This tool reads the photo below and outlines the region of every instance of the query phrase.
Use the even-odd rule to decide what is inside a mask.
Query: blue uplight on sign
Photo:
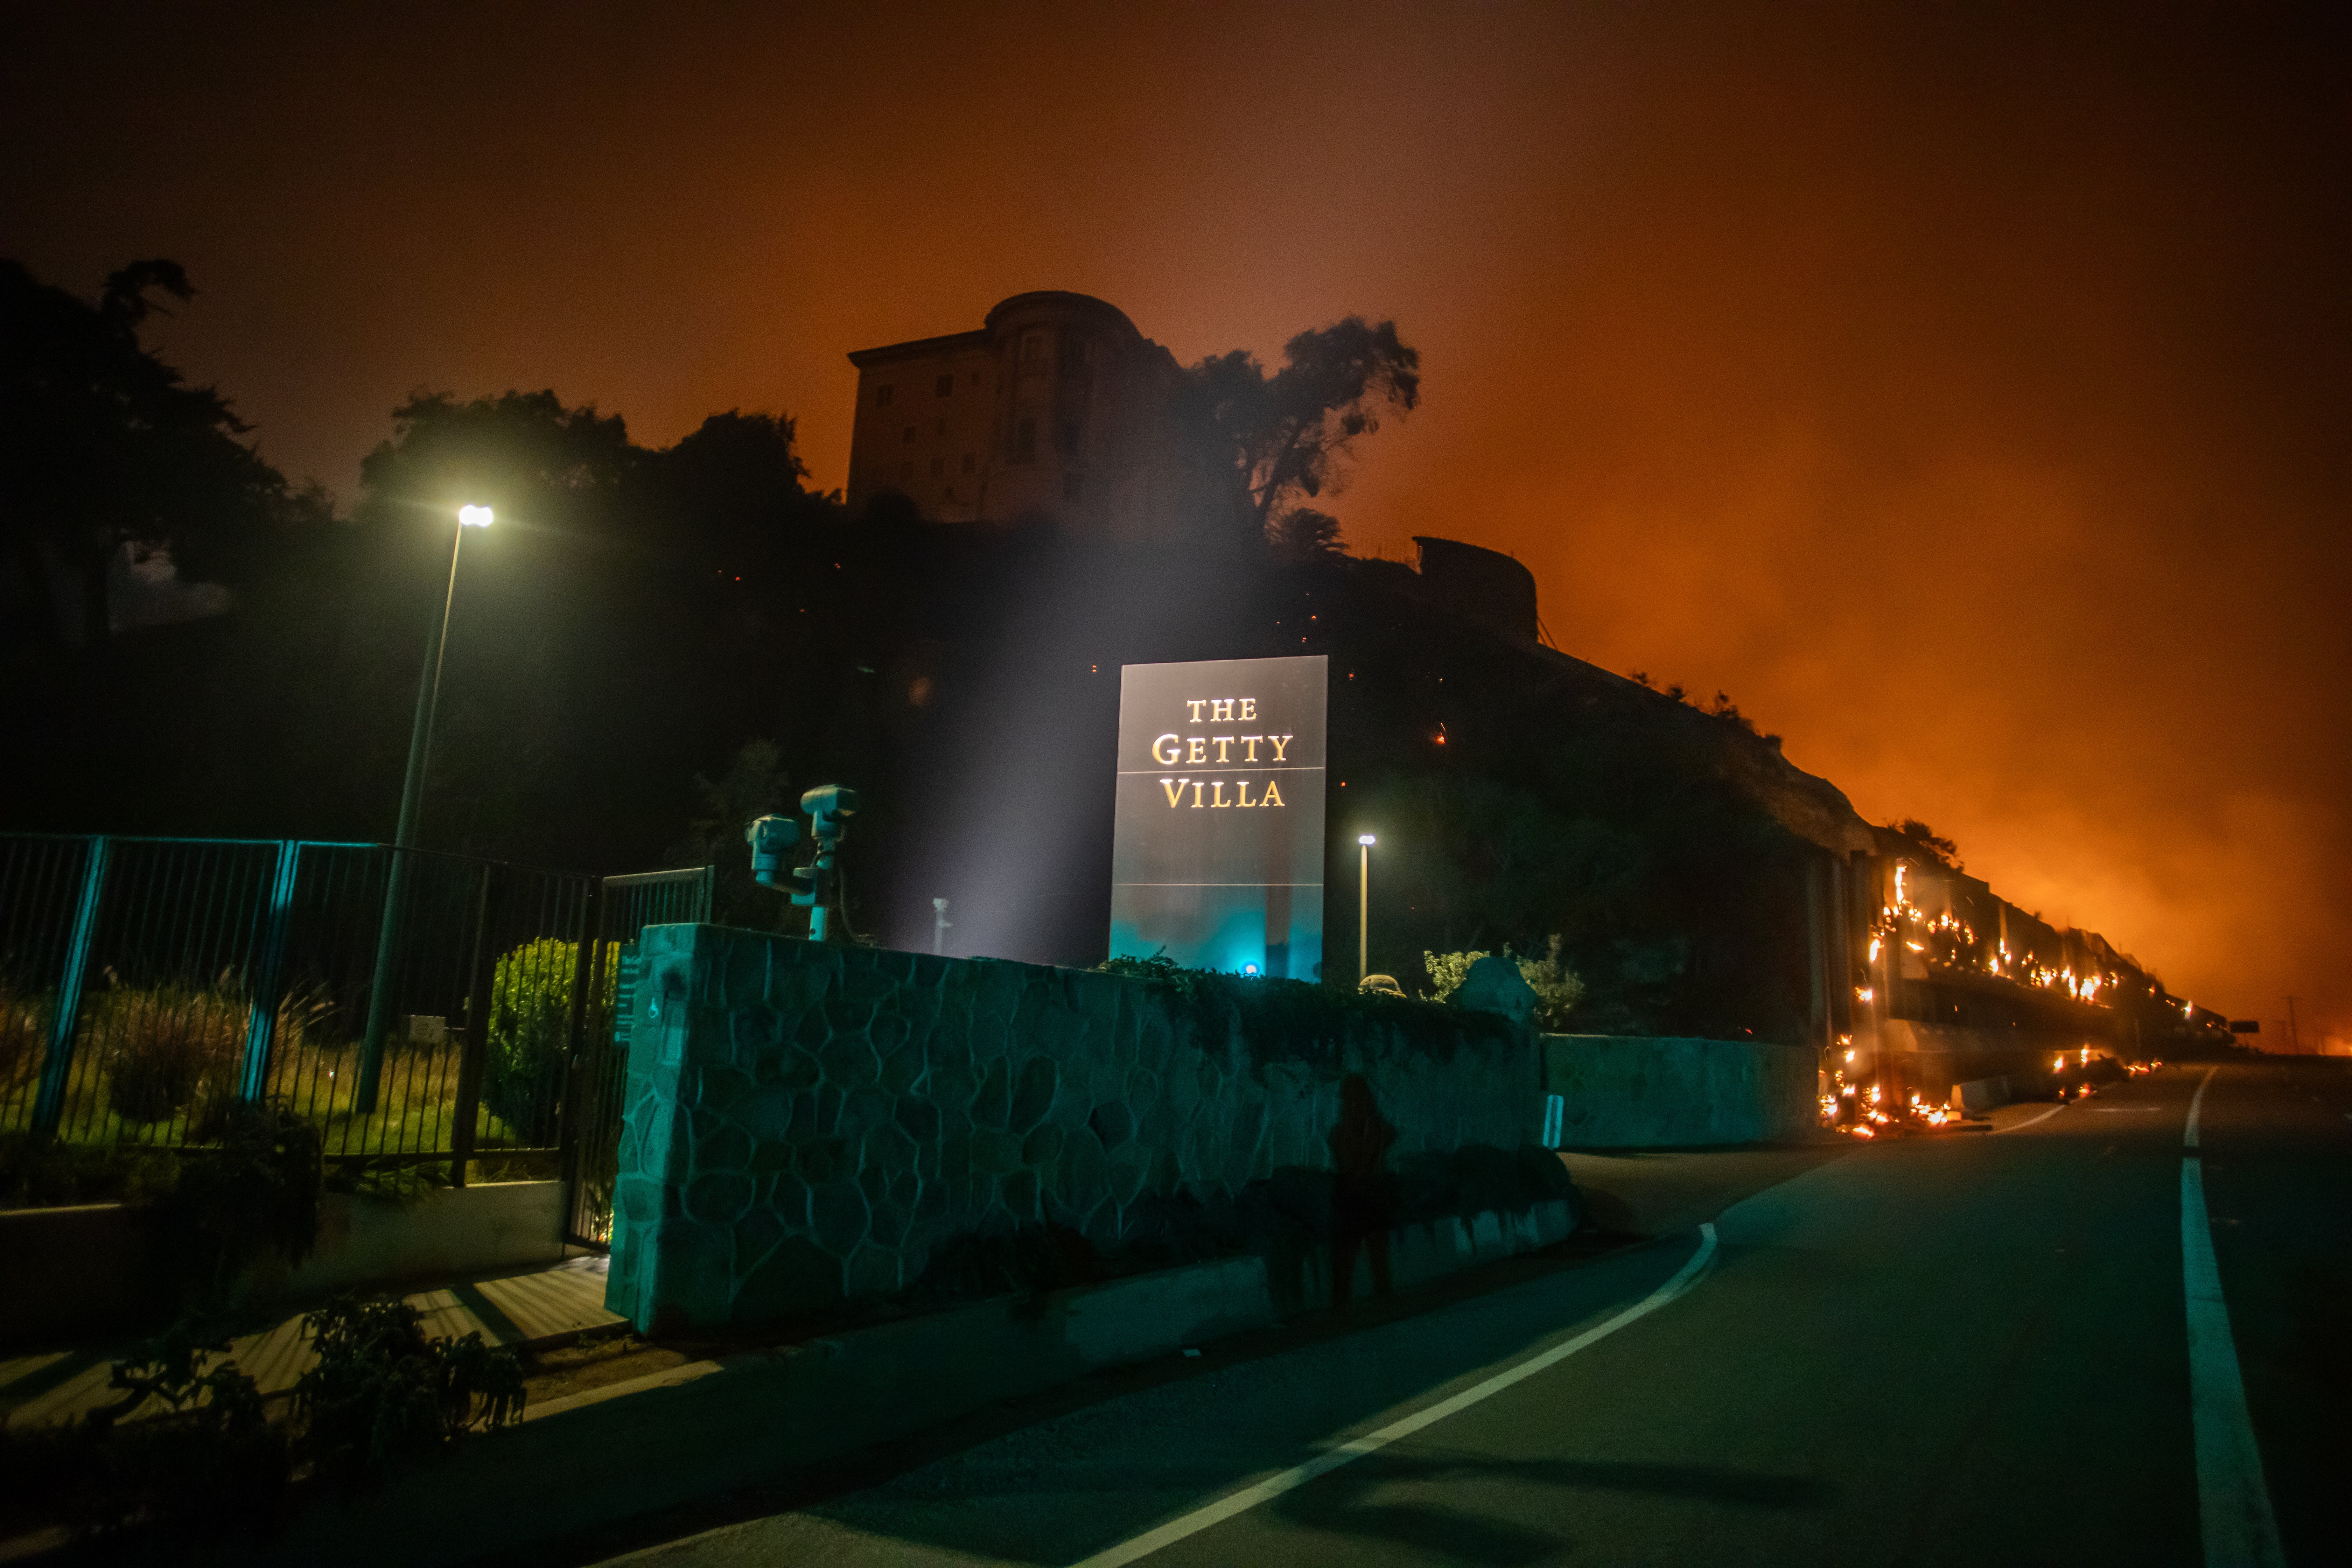
[[[1185,966],[1312,981],[1321,965],[1328,661],[1309,658],[1123,666],[1118,764],[1110,948],[1113,956],[1166,956]]]

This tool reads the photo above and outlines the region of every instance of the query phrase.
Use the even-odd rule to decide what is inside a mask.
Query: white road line
[[[1717,1248],[1717,1228],[1709,1223],[1701,1225],[1702,1239],[1697,1250],[1675,1276],[1641,1301],[1606,1321],[1551,1349],[1535,1354],[1464,1391],[1372,1433],[1340,1445],[1299,1466],[1243,1489],[1083,1560],[1074,1568],[1121,1568],[1421,1430],[1545,1370],[1672,1301],[1690,1289],[1708,1265]]]
[[[2200,1131],[2202,1097],[2218,1070],[2217,1067],[2208,1069],[2193,1095],[2188,1112],[2184,1131],[2184,1146],[2192,1149],[2200,1148]]]
[[[2184,1157],[2181,1179],[2181,1233],[2193,1433],[2205,1568],[2284,1568],[2284,1560],[2219,1276],[2202,1182],[2201,1155]],[[2199,1149],[2201,1099],[2218,1068],[2209,1069],[2191,1101],[2183,1136],[2186,1149]]]
[[[2012,1132],[2031,1127],[2057,1114],[2068,1107],[2063,1102],[2043,1112],[2021,1122],[1995,1130],[1996,1134]]]

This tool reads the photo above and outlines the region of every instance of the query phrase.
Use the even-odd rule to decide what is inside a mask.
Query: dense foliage
[[[301,1320],[317,1358],[297,1383],[287,1418],[274,1420],[256,1382],[232,1357],[226,1339],[197,1325],[213,1321],[201,1314],[182,1320],[111,1367],[110,1385],[121,1397],[79,1419],[51,1426],[0,1429],[0,1534],[53,1522],[107,1537],[148,1526],[161,1547],[177,1556],[192,1542],[267,1538],[283,1523],[298,1470],[343,1490],[372,1486],[396,1466],[440,1452],[472,1430],[518,1421],[524,1401],[523,1373],[514,1351],[485,1344],[478,1332],[456,1340],[425,1336],[419,1310],[397,1300],[340,1298]]]
[[[184,1294],[200,1305],[225,1302],[242,1270],[265,1254],[274,1253],[292,1264],[310,1256],[320,1231],[324,1144],[319,1124],[280,1105],[230,1102],[222,1104],[204,1131],[212,1146],[182,1153],[176,1181],[150,1206],[150,1221]]]
[[[110,1384],[120,1398],[63,1426],[0,1431],[0,1510],[13,1525],[61,1521],[89,1534],[110,1535],[143,1523],[165,1527],[176,1541],[267,1537],[282,1520],[293,1457],[286,1428],[270,1422],[258,1386],[227,1354],[226,1342],[200,1335],[184,1321],[136,1349],[111,1369]],[[159,1407],[128,1420],[152,1403]]]
[[[318,1359],[295,1384],[294,1410],[303,1427],[304,1452],[322,1479],[345,1485],[370,1483],[394,1464],[439,1451],[476,1426],[494,1427],[520,1419],[525,1395],[520,1363],[512,1351],[487,1345],[477,1331],[457,1339],[425,1336],[419,1310],[395,1300],[343,1298],[306,1316],[302,1322]]]
[[[566,1052],[569,1048],[578,964],[576,945],[560,939],[542,937],[499,956],[494,968],[481,1089],[482,1105],[504,1124],[512,1137],[528,1146],[551,1142],[556,1133]],[[608,942],[604,953],[603,1005],[611,1006],[617,981],[616,946]]]
[[[1570,1026],[1570,1015],[1585,990],[1582,983],[1560,958],[1561,937],[1555,932],[1549,939],[1547,955],[1539,959],[1522,958],[1507,947],[1504,954],[1515,962],[1521,975],[1536,994],[1535,1020],[1538,1027],[1557,1033]],[[1488,953],[1475,951],[1443,953],[1424,952],[1423,956],[1433,998],[1443,1002],[1463,984],[1471,966]]]

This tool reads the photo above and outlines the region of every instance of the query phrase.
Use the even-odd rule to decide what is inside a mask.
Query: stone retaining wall
[[[1764,1142],[1797,1136],[1819,1122],[1817,1055],[1810,1048],[1761,1042],[1668,1037],[1548,1035],[1542,1037],[1546,1092],[1562,1099],[1559,1146],[1568,1148],[1686,1147]]]
[[[1163,985],[1108,973],[865,949],[700,924],[648,928],[639,950],[607,1304],[646,1329],[774,1319],[911,1285],[941,1240],[1045,1221],[1067,1225],[1106,1251],[1129,1241],[1155,1200],[1229,1197],[1282,1167],[1327,1168],[1342,1076],[1361,1071],[1400,1136],[1393,1154],[1532,1143],[1539,1131],[1538,1065],[1533,1039],[1480,1016],[1422,1012],[1409,1031],[1359,1007],[1328,1050],[1249,1037],[1238,1016],[1211,1019]]]

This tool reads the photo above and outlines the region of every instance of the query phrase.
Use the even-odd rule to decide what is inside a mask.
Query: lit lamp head
[[[458,520],[461,526],[485,528],[490,526],[493,521],[493,510],[487,506],[468,504],[458,508]]]
[[[1375,835],[1367,833],[1359,836],[1358,841],[1360,846],[1370,847],[1377,842]]]

